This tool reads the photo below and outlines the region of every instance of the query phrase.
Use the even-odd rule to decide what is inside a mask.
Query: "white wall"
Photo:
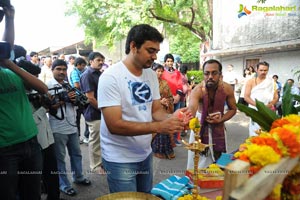
[[[300,70],[300,50],[296,51],[281,52],[264,54],[263,54],[247,56],[248,55],[242,56],[238,56],[222,57],[216,58],[220,60],[223,66],[223,73],[225,69],[226,71],[226,67],[229,63],[234,65],[234,70],[242,75],[243,71],[243,66],[245,62],[246,59],[253,58],[260,58],[260,61],[265,61],[269,63],[270,65],[269,76],[271,77],[275,74],[279,75],[279,80],[281,83],[285,83],[287,79],[292,78],[296,81],[294,82],[299,84],[298,78],[294,75],[293,71],[298,70]]]

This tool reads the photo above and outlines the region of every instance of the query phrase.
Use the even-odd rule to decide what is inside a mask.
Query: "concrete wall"
[[[114,49],[109,49],[108,47],[104,46],[99,47],[95,48],[94,47],[94,51],[98,51],[104,55],[105,57],[105,61],[108,62],[108,60],[112,60],[114,64],[115,63],[121,60],[125,57],[125,40],[121,40],[123,41],[116,42],[113,48]]]
[[[256,0],[242,0],[236,1],[214,0],[213,17],[213,41],[212,50],[225,49],[250,45],[261,44],[265,44],[283,41],[287,41],[300,38],[300,0],[294,0],[281,1],[275,0],[267,0],[265,4],[258,4]],[[291,11],[257,11],[260,9],[268,9],[273,6],[277,8],[287,8]],[[244,10],[240,12],[240,6],[245,7],[252,13],[238,17]]]
[[[296,76],[295,76],[293,71],[298,70],[300,70],[300,50],[296,51],[294,51],[282,52],[272,53],[253,55],[236,56],[220,57],[218,58],[222,63],[224,70],[222,71],[226,70],[226,66],[229,64],[233,64],[234,66],[234,70],[241,75],[242,75],[243,70],[243,66],[245,66],[245,63],[246,59],[260,58],[260,61],[267,61],[270,65],[269,76],[271,77],[275,74],[279,75],[279,80],[281,83],[285,83],[287,79],[292,78],[296,81],[294,82],[299,84],[299,82]]]

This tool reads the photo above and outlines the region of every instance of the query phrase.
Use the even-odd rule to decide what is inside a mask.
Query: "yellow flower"
[[[193,196],[190,194],[186,195],[182,196],[184,197],[179,197],[178,200],[193,200]],[[205,197],[198,195],[197,198],[197,200],[210,200],[206,197]],[[216,200],[222,200],[222,198],[218,197],[217,196]]]
[[[291,114],[289,115],[285,116],[287,117],[283,117],[289,121],[289,122],[294,123],[298,123],[299,125],[300,121],[300,116],[295,114]]]
[[[247,155],[251,163],[255,164],[257,166],[265,166],[269,164],[278,162],[280,159],[280,155],[276,153],[272,147],[268,146],[261,146],[254,144],[250,145],[249,145],[247,150],[245,152]]]
[[[189,128],[192,130],[196,133],[198,133],[200,130],[200,123],[198,119],[199,118],[194,117],[196,118],[192,118],[189,122]]]

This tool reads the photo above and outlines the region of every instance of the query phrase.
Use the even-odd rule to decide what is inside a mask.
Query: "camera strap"
[[[55,117],[55,118],[59,120],[63,120],[64,118],[64,113],[62,105],[60,105],[61,115],[61,117],[58,117],[56,113],[52,113],[50,112],[51,115]],[[66,106],[65,104],[65,108],[66,110]]]

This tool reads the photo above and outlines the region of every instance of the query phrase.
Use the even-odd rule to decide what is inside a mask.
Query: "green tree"
[[[194,63],[199,61],[199,52],[200,42],[199,38],[192,34],[190,34],[190,32],[187,28],[178,27],[178,29],[183,29],[179,31],[177,35],[170,35],[170,40],[169,38],[170,46],[170,51],[180,55],[181,57],[181,61],[184,63]]]
[[[89,42],[94,41],[96,45],[106,45],[112,48],[114,43],[124,38],[133,25],[141,23],[146,23],[158,27],[170,38],[174,39],[174,43],[171,44],[171,49],[177,51],[181,48],[181,52],[193,51],[191,45],[182,46],[183,43],[194,44],[198,44],[211,38],[212,20],[212,0],[68,0],[68,7],[70,8],[67,12],[68,15],[77,15],[79,19],[78,25],[85,29],[86,41]],[[192,56],[192,53],[186,53],[183,58],[188,61],[192,61],[198,56]],[[196,52],[199,54],[199,45]],[[171,52],[175,53],[179,52]]]

